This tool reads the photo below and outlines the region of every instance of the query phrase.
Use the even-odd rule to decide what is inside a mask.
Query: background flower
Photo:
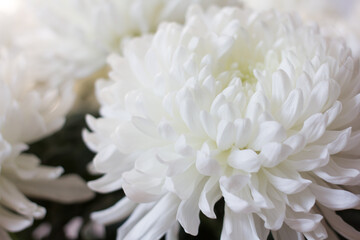
[[[115,55],[109,58],[111,68],[110,81],[98,80],[97,93],[101,106],[101,117],[97,119],[89,116],[86,121],[93,132],[84,131],[84,138],[89,148],[98,153],[93,161],[97,171],[105,175],[89,184],[95,190],[105,193],[123,188],[127,196],[110,208],[93,214],[93,218],[104,224],[122,220],[131,215],[118,230],[118,239],[157,239],[166,233],[169,238],[176,237],[179,222],[187,233],[194,235],[198,233],[200,211],[210,218],[215,218],[214,205],[222,196],[225,201],[225,214],[221,239],[266,239],[270,230],[277,239],[337,239],[330,226],[349,239],[357,239],[360,233],[346,224],[334,211],[344,209],[359,208],[360,200],[353,187],[359,183],[359,168],[357,147],[359,143],[359,61],[340,40],[323,37],[316,27],[305,27],[298,18],[273,11],[261,13],[235,8],[210,8],[206,13],[194,6],[189,12],[184,26],[172,23],[161,25],[154,36],[145,36],[125,43],[122,57]]]
[[[358,9],[360,9],[360,2],[356,0],[319,0],[315,1],[307,0],[269,0],[265,1],[261,0],[242,0],[245,6],[260,10],[273,9],[284,11],[290,11],[298,14],[306,20],[321,25],[324,33],[328,35],[339,36],[345,39],[355,55],[359,56],[360,52],[360,27],[358,26],[359,18]]]
[[[159,0],[124,0],[120,1],[114,0],[107,1],[87,0],[63,0],[60,8],[57,1],[39,0],[32,0],[31,3],[35,12],[40,16],[41,22],[46,22],[47,27],[53,30],[60,39],[70,46],[63,52],[74,59],[70,60],[76,67],[76,71],[83,73],[76,85],[77,95],[81,97],[75,107],[75,111],[93,111],[98,109],[97,103],[93,95],[93,87],[94,81],[98,78],[107,77],[108,69],[105,68],[107,56],[112,53],[122,53],[121,46],[124,41],[130,38],[154,32],[159,24],[164,21],[184,22],[185,13],[188,7],[192,3],[198,3],[205,7],[215,4],[222,5],[239,4],[237,0],[177,0],[173,1]]]
[[[46,210],[27,199],[24,194],[33,197],[40,197],[62,202],[82,201],[88,199],[93,195],[86,187],[81,179],[76,175],[59,178],[63,171],[61,167],[48,167],[40,165],[40,160],[34,155],[21,153],[28,149],[26,144],[39,139],[59,129],[64,124],[64,117],[72,102],[72,93],[67,85],[53,89],[47,86],[45,82],[34,79],[27,67],[27,59],[14,56],[10,52],[3,49],[0,59],[0,94],[1,98],[0,113],[0,161],[1,165],[0,182],[0,196],[0,226],[8,231],[19,231],[32,224],[33,218],[40,218],[44,216]]]
[[[32,74],[37,76],[38,78],[45,79],[55,85],[65,81],[69,81],[86,76],[85,70],[79,68],[80,62],[89,57],[70,39],[62,38],[59,34],[54,31],[42,21],[38,17],[34,11],[27,5],[27,1],[18,0],[14,0],[16,4],[11,11],[2,10],[0,17],[0,32],[1,36],[0,43],[3,48],[5,46],[13,52],[23,55],[33,60],[27,63],[29,69],[31,69]]]
[[[1,160],[1,195],[7,195],[1,201],[3,220],[1,226],[10,231],[19,231],[32,224],[33,218],[40,218],[44,216],[45,209],[28,200],[25,196],[52,200],[64,203],[83,201],[93,196],[80,177],[76,175],[59,176],[63,173],[63,167],[51,167],[41,165],[41,161],[34,155],[26,152],[31,144],[44,138],[59,130],[65,124],[65,118],[73,104],[75,96],[73,90],[73,80],[79,75],[69,66],[70,61],[66,59],[64,53],[68,53],[66,43],[60,41],[54,32],[40,23],[33,13],[22,1],[14,1],[13,9],[2,12],[0,16],[0,33],[2,37],[0,41],[0,94],[1,98],[0,111],[0,135],[3,148],[0,150]]]

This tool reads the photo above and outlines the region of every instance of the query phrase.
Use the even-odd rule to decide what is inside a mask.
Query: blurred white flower
[[[16,11],[17,7],[18,9],[19,4],[19,0],[10,0],[12,1],[4,0],[0,0],[0,13],[5,14],[11,13],[15,11]]]
[[[70,81],[56,85],[48,79],[42,78],[34,73],[32,68],[27,65],[34,66],[32,60],[19,55],[15,56],[9,51],[3,49],[0,53],[0,95],[2,99],[0,106],[0,116],[2,116],[0,123],[0,130],[2,137],[12,144],[20,142],[30,143],[52,133],[60,128],[65,123],[65,116],[72,104],[74,97],[72,90],[72,82]]]
[[[40,78],[28,68],[28,62],[32,66],[32,60],[14,53],[9,50],[1,49],[0,54],[0,170],[0,228],[1,234],[7,234],[2,230],[11,231],[19,231],[32,224],[34,218],[42,218],[46,212],[44,208],[28,200],[25,196],[38,197],[63,202],[81,201],[90,198],[93,194],[86,187],[85,183],[78,176],[70,175],[59,178],[63,171],[62,167],[50,167],[40,165],[40,160],[34,155],[23,153],[28,148],[26,144],[40,139],[61,128],[65,120],[65,115],[68,111],[73,101],[73,94],[71,90],[72,82],[66,82],[54,87],[52,81]]]
[[[131,40],[124,45],[123,57],[114,55],[108,59],[111,66],[110,81],[97,81],[97,95],[101,105],[101,117],[96,119],[88,115],[87,122],[92,132],[84,131],[83,136],[89,148],[98,153],[93,161],[97,171],[104,173],[103,177],[89,183],[91,188],[104,193],[124,189],[126,197],[110,208],[93,214],[94,219],[102,223],[110,223],[122,220],[131,215],[118,230],[118,239],[157,239],[166,233],[169,240],[176,236],[179,222],[188,234],[197,235],[200,211],[210,218],[216,218],[213,205],[223,197],[225,201],[225,213],[221,239],[267,239],[270,230],[276,239],[338,239],[329,226],[349,239],[359,239],[360,233],[345,223],[334,211],[360,207],[360,197],[352,192],[354,186],[359,184],[360,168],[359,156],[360,128],[359,122],[360,98],[359,60],[352,57],[351,50],[337,40],[323,37],[316,27],[305,27],[298,18],[273,11],[261,13],[235,8],[211,8],[205,13],[196,5],[189,12],[184,26],[173,23],[161,25],[155,35]]]
[[[348,44],[353,51],[354,55],[360,56],[360,38],[359,13],[360,5],[360,1],[356,0],[315,0],[317,1],[309,0],[242,0],[245,6],[260,10],[272,9],[272,8],[283,11],[289,11],[297,13],[306,20],[312,22],[322,25],[325,35],[339,36],[345,38]]]
[[[33,12],[37,13],[41,23],[51,30],[51,35],[48,31],[47,36],[59,39],[53,42],[58,46],[50,47],[54,53],[60,56],[60,60],[64,60],[64,63],[59,67],[67,67],[69,72],[76,73],[79,77],[75,87],[77,99],[73,108],[73,112],[82,112],[98,110],[98,104],[94,95],[94,83],[97,78],[107,77],[108,69],[105,68],[107,56],[111,53],[121,53],[121,45],[127,39],[149,33],[154,32],[159,24],[164,21],[174,21],[183,23],[186,10],[191,3],[198,3],[205,7],[215,4],[222,5],[236,4],[239,5],[239,0],[177,0],[173,1],[161,0],[111,0],[107,1],[89,0],[63,0],[60,7],[57,0],[33,0],[25,2],[30,4],[33,8]]]
[[[177,0],[173,1],[161,0],[111,0],[107,1],[89,0],[63,0],[60,7],[57,0],[31,0],[34,10],[38,12],[42,19],[48,25],[64,39],[71,39],[79,48],[77,51],[87,52],[83,59],[84,63],[82,66],[78,65],[78,68],[92,66],[94,71],[104,66],[106,61],[108,54],[115,52],[121,52],[121,45],[124,39],[149,33],[154,32],[159,24],[164,21],[170,21],[183,22],[186,10],[191,3],[198,3],[205,7],[215,4],[223,5],[238,4],[238,0]]]
[[[32,59],[28,64],[31,69],[33,74],[51,81],[56,84],[60,82],[72,80],[86,76],[93,70],[92,66],[85,66],[84,60],[90,58],[88,51],[77,44],[76,40],[63,37],[52,29],[47,26],[45,22],[38,18],[35,12],[27,5],[27,1],[21,0],[17,0],[17,7],[9,12],[0,13],[0,45],[8,48]],[[87,65],[90,63],[86,61]]]

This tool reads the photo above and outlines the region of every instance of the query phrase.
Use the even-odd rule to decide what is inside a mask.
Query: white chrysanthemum
[[[225,203],[225,214],[221,239],[265,239],[271,230],[275,239],[321,239],[338,239],[328,225],[349,239],[359,239],[360,233],[346,224],[334,211],[360,207],[360,197],[352,192],[352,186],[359,184],[360,168],[359,156],[360,128],[359,124],[360,94],[359,61],[353,58],[349,49],[340,42],[322,37],[317,28],[305,26],[295,17],[274,12],[259,13],[235,8],[211,9],[205,13],[195,6],[189,11],[185,26],[170,23],[161,25],[155,35],[131,40],[124,46],[123,57],[113,56],[108,59],[111,66],[110,81],[97,81],[97,95],[101,104],[101,117],[97,119],[89,116],[87,120],[92,132],[84,131],[84,138],[89,147],[98,153],[93,161],[96,169],[105,175],[89,185],[99,192],[109,192],[123,188],[127,196],[111,208],[93,214],[93,218],[102,223],[109,223],[123,219],[132,212],[130,218],[119,228],[118,239],[157,239],[167,232],[169,239],[175,237],[179,222],[186,232],[196,236],[198,231],[200,211],[210,218],[215,218],[214,205],[223,196]]]
[[[94,70],[86,59],[91,58],[90,53],[79,44],[76,39],[67,38],[63,37],[52,29],[47,26],[45,22],[38,18],[33,9],[28,6],[24,0],[18,0],[18,6],[10,12],[5,12],[0,14],[0,45],[18,52],[32,59],[28,64],[32,70],[33,74],[50,80],[56,84],[66,81],[84,77]]]
[[[54,86],[53,82],[42,79],[33,74],[32,68],[28,68],[28,64],[33,65],[31,60],[20,56],[14,57],[10,52],[3,50],[0,54],[0,94],[1,98],[0,111],[0,116],[2,116],[0,123],[0,132],[4,139],[11,143],[16,143],[21,142],[28,143],[32,142],[52,133],[60,128],[65,123],[65,116],[72,104],[74,97],[72,90],[72,84],[70,81]]]
[[[305,19],[309,21],[316,22],[322,26],[325,33],[329,35],[344,37],[356,56],[360,56],[360,29],[358,24],[359,20],[359,15],[356,11],[357,8],[360,9],[360,2],[356,0],[296,0],[241,0],[245,5],[252,8],[264,10],[274,8],[283,11],[290,11],[298,13]]]
[[[63,0],[60,7],[57,0],[31,0],[36,11],[39,12],[42,19],[64,38],[68,38],[77,43],[80,48],[89,53],[84,60],[86,67],[93,66],[94,70],[105,65],[105,60],[109,53],[116,52],[121,52],[120,47],[123,40],[135,36],[144,34],[155,31],[158,25],[165,20],[170,21],[183,22],[186,10],[191,3],[199,3],[205,7],[214,4],[226,5],[232,2],[236,3],[236,0],[177,0],[173,1],[161,0],[112,0],[108,1],[88,0]]]
[[[29,9],[20,1],[16,1],[17,4],[11,5],[11,11],[3,11],[0,15],[0,149],[0,240],[7,237],[6,231],[19,231],[32,224],[34,218],[41,218],[45,213],[45,209],[28,200],[25,196],[38,197],[63,202],[81,201],[89,198],[93,195],[87,188],[83,180],[74,175],[60,177],[63,171],[62,167],[53,167],[41,166],[39,159],[35,155],[23,153],[29,147],[26,145],[49,135],[63,126],[67,114],[74,100],[73,85],[72,79],[80,74],[73,69],[74,64],[67,58],[71,53],[66,42],[60,41],[54,32],[43,26]]]
[[[72,111],[93,111],[98,109],[98,104],[94,95],[94,83],[97,78],[106,77],[108,69],[104,68],[106,64],[106,57],[111,53],[121,53],[121,46],[124,41],[132,37],[154,32],[159,24],[163,21],[174,21],[183,23],[186,10],[191,3],[198,3],[205,7],[215,4],[222,5],[239,4],[239,0],[176,0],[172,1],[162,0],[111,0],[107,1],[89,0],[63,0],[60,7],[57,0],[30,0],[34,10],[52,31],[55,32],[60,41],[67,43],[67,47],[63,47],[56,52],[60,54],[64,52],[63,57],[74,68],[73,72],[80,72],[83,79],[76,82],[77,101]]]
[[[86,187],[85,183],[77,176],[70,175],[59,178],[63,171],[62,167],[49,167],[40,165],[40,160],[34,155],[21,153],[27,149],[27,144],[39,139],[59,129],[64,124],[64,117],[72,103],[73,99],[70,81],[54,88],[51,81],[47,82],[43,79],[37,79],[27,67],[30,60],[20,56],[16,57],[10,52],[3,49],[0,54],[0,183],[0,235],[5,234],[2,229],[9,231],[19,231],[32,224],[33,219],[44,217],[45,209],[28,200],[25,196],[38,197],[64,202],[78,201],[87,199],[93,195]]]

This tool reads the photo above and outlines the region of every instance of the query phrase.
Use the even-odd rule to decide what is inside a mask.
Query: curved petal
[[[267,177],[270,183],[278,190],[287,194],[293,194],[301,191],[311,184],[311,181],[305,179],[301,177],[299,173],[290,168],[286,168],[282,169],[278,167],[276,168],[269,169],[267,170],[263,169],[263,171]]]
[[[339,189],[333,189],[321,186],[314,183],[309,186],[309,187],[312,192],[316,197],[316,200],[320,203],[329,208],[335,210],[341,210],[355,208],[359,208],[360,204],[360,200],[359,196],[356,195],[347,191]]]
[[[57,179],[46,181],[29,181],[11,180],[14,182],[21,192],[30,197],[53,200],[54,201],[64,203],[68,203],[81,202],[90,199],[94,197],[94,193],[88,188],[83,180],[79,176],[70,174],[61,177]]]
[[[245,214],[241,213],[237,214],[233,212],[226,206],[225,207],[224,223],[222,231],[221,238],[222,239],[234,240],[241,239],[245,239],[260,240],[256,231],[256,229],[254,221],[252,214]]]
[[[325,207],[318,205],[319,208],[324,216],[326,220],[333,229],[334,229],[343,236],[347,238],[349,240],[355,240],[359,239],[360,235],[360,232],[345,222],[340,216],[336,214],[336,212],[330,210]]]
[[[176,211],[178,208],[179,203],[179,199],[175,195],[171,194],[167,194],[158,202],[156,204],[151,210],[146,213],[126,235],[122,240],[129,240],[138,239],[149,240],[158,239],[162,237],[166,232],[175,222]]]
[[[130,215],[132,211],[136,208],[138,204],[133,202],[126,197],[124,197],[114,205],[104,210],[99,211],[91,213],[91,219],[101,224],[111,224],[124,219]]]
[[[215,219],[216,217],[214,210],[214,206],[217,201],[222,197],[221,191],[219,185],[219,181],[218,177],[210,177],[206,182],[200,196],[199,203],[199,207],[200,209],[207,217]]]
[[[17,215],[10,212],[0,206],[0,226],[8,231],[13,232],[21,231],[22,230],[28,227],[33,223],[33,219],[28,217]]]

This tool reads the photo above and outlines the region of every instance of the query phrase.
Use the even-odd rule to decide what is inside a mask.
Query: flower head
[[[355,55],[360,56],[360,29],[358,25],[358,12],[360,8],[360,4],[359,1],[349,0],[319,0],[315,1],[309,0],[270,0],[266,1],[258,0],[241,0],[245,6],[253,8],[258,10],[275,9],[283,11],[288,11],[295,12],[309,22],[315,22],[318,24],[322,25],[323,34],[345,38],[347,43]]]
[[[63,125],[65,115],[74,100],[70,82],[66,82],[54,88],[52,81],[39,78],[26,66],[32,60],[16,54],[9,50],[2,49],[0,53],[0,171],[0,234],[7,234],[2,231],[20,231],[32,224],[34,218],[42,218],[46,212],[44,208],[29,200],[25,196],[37,197],[64,202],[80,201],[90,198],[92,194],[81,179],[77,176],[66,176],[59,178],[63,171],[62,167],[54,167],[42,166],[39,159],[32,154],[22,153],[29,148],[27,144],[40,139],[56,131]]]
[[[127,196],[109,209],[92,215],[98,222],[107,223],[123,219],[133,211],[129,219],[118,230],[118,239],[158,239],[165,233],[172,236],[180,223],[187,233],[197,235],[200,211],[210,218],[216,218],[213,205],[223,197],[225,202],[225,213],[221,239],[266,239],[270,231],[279,239],[301,239],[304,234],[307,239],[323,239],[334,235],[329,225],[350,239],[359,237],[359,233],[345,224],[333,211],[360,207],[360,197],[352,192],[351,186],[359,184],[360,166],[358,160],[360,96],[359,60],[352,57],[351,50],[337,40],[323,37],[316,27],[305,27],[298,18],[273,11],[260,13],[236,8],[211,8],[206,12],[195,6],[189,11],[184,25],[169,23],[161,25],[155,35],[131,40],[125,44],[122,57],[114,55],[108,59],[111,67],[110,80],[97,81],[97,95],[101,105],[101,117],[97,119],[89,116],[87,120],[92,132],[84,131],[84,138],[89,147],[98,153],[93,161],[96,169],[105,175],[89,184],[94,189],[103,193],[123,188]],[[349,231],[341,231],[345,226]]]
[[[183,22],[186,10],[191,3],[198,3],[205,7],[207,7],[213,4],[226,5],[231,3],[238,4],[236,0],[177,0],[173,1],[161,0],[124,0],[120,1],[114,0],[107,1],[85,0],[63,0],[60,9],[57,1],[38,0],[32,0],[31,2],[42,19],[46,21],[48,25],[64,39],[71,40],[78,48],[77,52],[88,52],[82,56],[77,56],[83,60],[82,64],[78,64],[78,68],[87,68],[87,72],[91,73],[90,65],[93,71],[105,65],[106,59],[109,53],[116,52],[121,52],[121,43],[128,38],[154,32],[160,23],[164,21],[170,21]]]

